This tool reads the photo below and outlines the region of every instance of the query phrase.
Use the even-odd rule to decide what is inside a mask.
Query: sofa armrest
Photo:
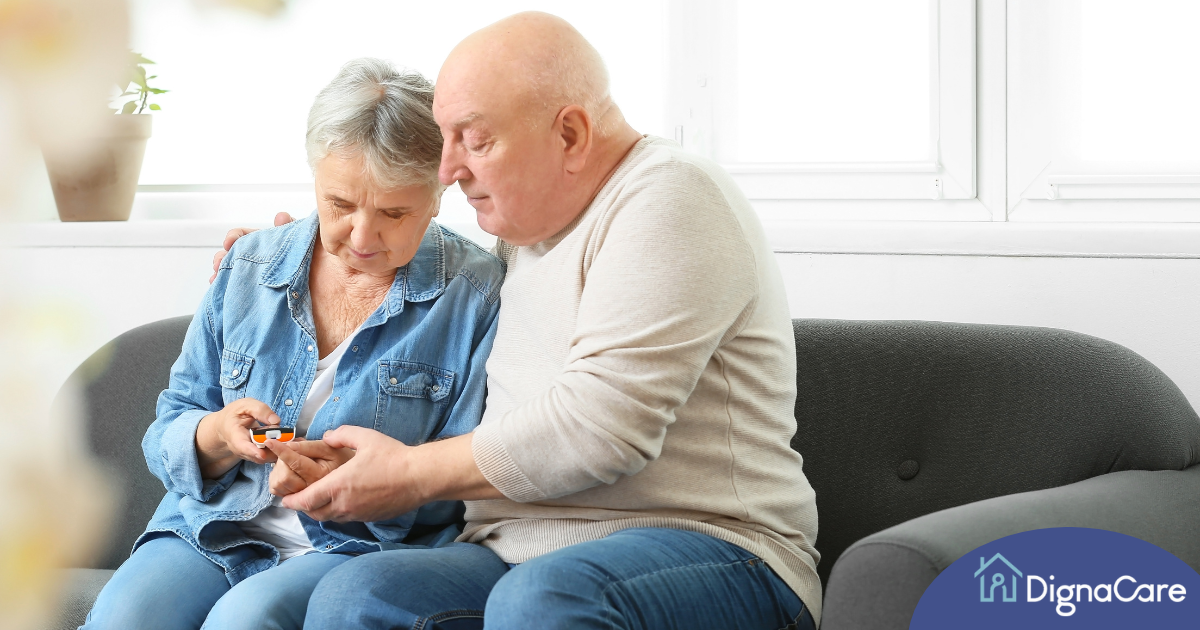
[[[913,519],[860,540],[845,551],[834,566],[825,590],[822,630],[861,629],[907,629],[920,597],[940,572],[969,551],[1010,534],[1050,527],[1085,527],[1115,531],[1158,545],[1200,572],[1200,478],[1200,465],[1180,471],[1128,471],[1111,473],[1061,487],[1004,496],[960,506]]]

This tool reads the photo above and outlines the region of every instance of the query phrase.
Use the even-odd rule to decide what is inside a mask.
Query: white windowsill
[[[799,221],[773,220],[763,224],[772,249],[779,253],[1041,257],[1169,258],[1200,259],[1200,223],[1050,223],[906,221]],[[0,243],[12,248],[218,248],[228,230],[240,224],[246,227],[267,227],[243,222],[192,220],[135,220],[124,222],[66,223],[55,222],[11,224],[0,230]],[[472,222],[444,221],[440,222],[489,248],[494,240]]]
[[[764,224],[770,245],[778,253],[867,254],[1026,257],[1177,258],[1188,259],[1200,258],[1200,223],[1054,223],[907,221],[775,221]]]
[[[104,222],[45,222],[12,224],[4,230],[3,245],[17,248],[183,248],[198,247],[219,248],[226,233],[233,225],[226,221],[180,220],[132,220]],[[269,224],[249,223],[243,227],[260,228],[269,227]]]

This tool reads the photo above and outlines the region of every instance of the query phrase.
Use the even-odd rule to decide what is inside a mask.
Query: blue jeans
[[[517,629],[709,629],[814,630],[813,619],[802,602],[763,561],[741,548],[705,535],[681,530],[644,528],[620,531],[605,538],[560,549],[511,568],[490,551],[478,545],[458,543],[435,549],[385,551],[357,557],[328,572],[312,593],[305,622],[305,629],[401,628],[414,630]]]
[[[318,582],[327,572],[353,558],[349,555],[312,553],[294,558],[242,581],[231,588],[222,568],[202,555],[179,537],[169,533],[152,539],[142,545],[118,570],[102,590],[86,620],[83,630],[195,630],[202,627],[218,630],[259,629],[298,629],[302,627],[309,597]]]

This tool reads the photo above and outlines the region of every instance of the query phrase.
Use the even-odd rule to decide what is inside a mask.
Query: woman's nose
[[[379,250],[380,240],[375,232],[371,230],[355,229],[351,234],[351,244],[354,249],[361,253],[373,253]]]
[[[373,218],[367,217],[360,217],[355,220],[351,230],[350,237],[351,246],[357,251],[361,253],[371,253],[377,251],[381,240],[379,235],[377,222]]]

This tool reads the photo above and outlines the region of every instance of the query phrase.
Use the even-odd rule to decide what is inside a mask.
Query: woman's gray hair
[[[442,136],[432,113],[434,86],[418,72],[399,70],[387,61],[374,58],[359,58],[345,64],[334,79],[318,94],[309,112],[306,139],[307,158],[311,168],[331,153],[349,157],[362,156],[367,177],[376,184],[389,188],[423,184],[438,192],[443,189],[437,178],[442,146]]]

